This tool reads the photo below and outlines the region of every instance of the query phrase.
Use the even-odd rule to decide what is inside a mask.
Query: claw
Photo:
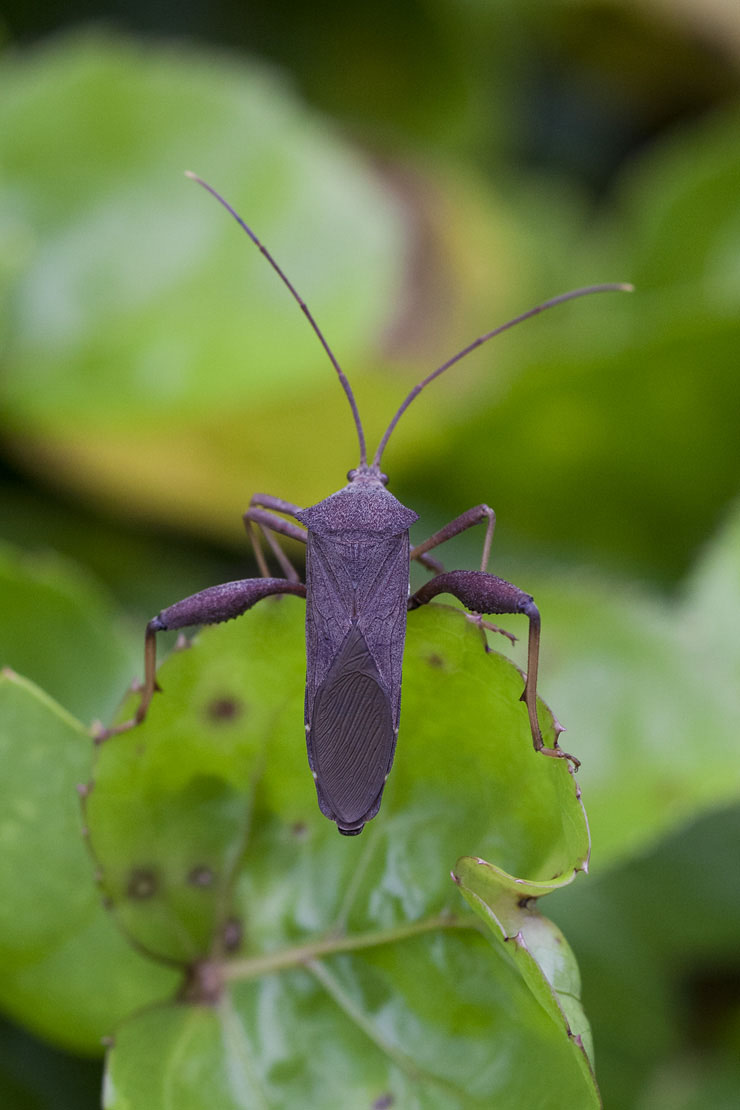
[[[574,773],[578,770],[582,762],[572,755],[557,747],[549,747],[541,746],[538,750],[541,754],[552,757],[565,759],[572,763]]]

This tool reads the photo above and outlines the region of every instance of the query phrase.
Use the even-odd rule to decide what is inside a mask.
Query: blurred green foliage
[[[0,499],[5,540],[0,576],[2,661],[26,677],[5,679],[3,808],[24,835],[0,863],[6,900],[1,948],[4,1009],[27,1029],[73,1051],[93,1052],[98,1035],[145,1002],[170,995],[175,977],[129,949],[100,908],[80,840],[73,782],[89,777],[90,744],[76,720],[106,719],[138,666],[139,623],[159,607],[202,586],[251,573],[239,516],[254,489],[310,504],[338,487],[357,453],[349,412],[326,358],[275,276],[223,211],[179,175],[190,167],[212,180],[253,224],[310,305],[354,385],[371,446],[412,383],[479,333],[552,293],[592,281],[633,280],[637,294],[571,304],[498,340],[443,378],[404,417],[384,459],[395,494],[419,512],[418,539],[481,499],[498,511],[494,569],[535,593],[544,617],[543,685],[579,758],[594,838],[593,875],[551,899],[583,971],[585,1008],[594,1025],[597,1073],[607,1106],[644,1109],[736,1106],[740,966],[736,808],[712,813],[737,799],[739,553],[737,512],[740,307],[740,19],[735,5],[530,0],[525,4],[322,6],[119,6],[106,11],[140,36],[89,33],[30,44],[59,25],[59,16],[11,4],[0,71]],[[11,1109],[91,1105],[89,1068],[0,1030],[0,1078]],[[421,869],[426,910],[456,855],[481,853],[518,875],[543,847],[540,819],[520,845],[479,800],[469,818],[486,817],[467,842],[443,823],[435,866]],[[416,756],[413,730],[429,718],[409,681],[390,814],[433,815],[450,755]],[[204,656],[235,666],[253,614],[172,660],[167,695]],[[155,1029],[127,1022],[124,1043],[179,1055],[197,1033],[174,1008]],[[144,1060],[113,1053],[108,1104],[143,1106],[128,1089]],[[187,759],[229,783],[241,764],[192,738]],[[234,990],[231,1034],[248,1038],[257,997],[245,983]],[[357,964],[333,989],[377,1001],[377,973]],[[265,874],[274,848],[276,873],[313,851],[265,835]],[[287,728],[282,773],[306,788],[299,736]],[[184,689],[161,713],[182,713],[176,736],[202,726]],[[477,565],[479,536],[453,543],[446,565]],[[462,969],[479,934],[439,941]],[[185,845],[210,827],[205,800],[202,825],[177,816]],[[152,795],[143,790],[130,833],[144,835]],[[265,885],[255,896],[266,933],[275,910]],[[132,786],[106,811],[120,832]],[[332,874],[353,849],[329,839]],[[380,862],[367,879],[381,887],[395,871]],[[427,969],[434,942],[421,939],[417,966]],[[90,580],[90,569],[118,599],[118,608]],[[502,791],[503,813],[527,795]],[[300,655],[283,664],[298,687]],[[261,1000],[290,1010],[297,995]],[[494,784],[503,767],[494,760],[483,777]],[[401,833],[395,868],[410,849]]]

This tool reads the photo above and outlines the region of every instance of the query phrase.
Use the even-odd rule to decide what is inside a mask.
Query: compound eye
[[[388,483],[388,477],[385,473],[379,473],[379,479],[385,487]]]
[[[346,476],[348,481],[353,481],[356,476],[358,472],[356,468],[353,468],[348,471]]]

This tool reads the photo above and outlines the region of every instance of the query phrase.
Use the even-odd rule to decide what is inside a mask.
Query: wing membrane
[[[348,632],[323,682],[317,691],[307,737],[311,762],[317,777],[317,789],[322,810],[338,824],[340,831],[359,832],[365,822],[377,812],[384,783],[392,761],[396,741],[390,699],[360,628],[355,623]]]

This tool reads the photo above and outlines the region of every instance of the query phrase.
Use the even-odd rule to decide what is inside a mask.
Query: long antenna
[[[452,357],[425,378],[412,389],[396,412],[380,442],[372,464],[373,468],[378,467],[387,443],[399,420],[411,403],[426,386],[457,362],[487,341],[518,324],[552,307],[577,298],[595,293],[619,291],[629,292],[633,291],[633,285],[622,283],[595,285],[578,289],[562,294],[536,306],[489,332],[482,335]]]
[[[366,466],[367,458],[365,436],[355,398],[349,382],[309,309],[293,285],[267,249],[230,204],[207,182],[191,171],[186,171],[185,176],[199,184],[215,198],[231,215],[246,233],[267,260],[286,286],[300,307],[327,354],[336,372],[350,404],[357,432],[360,450],[360,466]]]

